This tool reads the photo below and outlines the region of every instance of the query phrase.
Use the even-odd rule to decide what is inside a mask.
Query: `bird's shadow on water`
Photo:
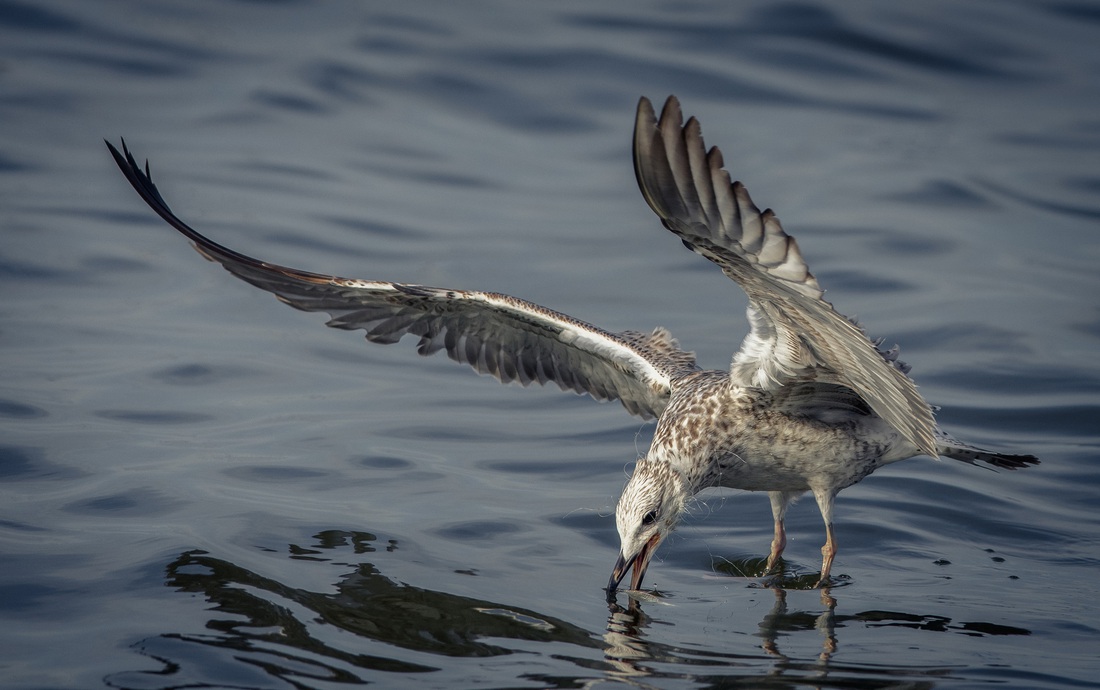
[[[186,551],[167,564],[165,584],[174,591],[203,599],[210,614],[200,630],[174,630],[141,640],[134,648],[160,666],[154,670],[120,672],[104,678],[107,686],[133,688],[221,686],[246,687],[311,687],[318,683],[364,683],[440,672],[449,677],[465,672],[461,659],[536,654],[540,663],[504,665],[497,683],[524,681],[573,688],[604,678],[647,688],[647,680],[689,678],[701,684],[762,679],[781,687],[829,677],[830,684],[876,687],[908,680],[911,687],[930,686],[950,673],[945,669],[836,666],[831,659],[840,645],[836,629],[850,623],[984,635],[1027,635],[1029,631],[986,624],[958,623],[939,617],[877,611],[838,616],[831,590],[822,589],[820,611],[789,610],[785,588],[774,586],[775,604],[759,623],[758,642],[738,652],[717,652],[670,641],[662,621],[646,614],[643,607],[659,605],[652,594],[631,592],[609,597],[605,630],[591,630],[536,610],[412,586],[387,577],[372,563],[398,549],[396,542],[361,531],[327,530],[316,534],[309,546],[287,545],[286,558],[306,566],[339,567],[339,580],[320,591],[290,585],[203,551]],[[816,631],[822,643],[817,657],[797,658],[783,650],[784,637]]]

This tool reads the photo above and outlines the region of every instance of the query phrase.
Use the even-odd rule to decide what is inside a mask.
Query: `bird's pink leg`
[[[820,588],[828,584],[832,564],[837,551],[833,522],[833,504],[835,496],[835,490],[827,489],[814,489],[814,495],[825,523],[827,539],[821,550],[823,558],[821,574],[816,586]]]
[[[785,511],[790,503],[799,493],[793,492],[770,491],[769,495],[774,519],[774,534],[768,559],[766,565],[765,575],[771,573],[776,566],[780,557],[786,547],[786,540],[784,524]]]
[[[774,524],[774,534],[768,559],[766,565],[765,573],[771,573],[778,561],[785,548],[786,540],[783,519],[777,519]]]
[[[823,558],[820,578],[816,586],[821,588],[827,584],[832,564],[837,551],[834,533],[833,525],[829,522],[826,526],[827,539],[821,550]]]

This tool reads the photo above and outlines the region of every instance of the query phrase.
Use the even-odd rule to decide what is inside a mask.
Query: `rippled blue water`
[[[1083,687],[1097,678],[1100,451],[1100,241],[1100,13],[1092,2],[450,3],[0,0],[0,686],[25,688],[342,687],[357,683],[433,687],[728,686]],[[1037,453],[1045,464],[1013,474],[918,458],[883,470],[839,497],[835,608],[797,578],[815,572],[823,529],[812,500],[795,506],[789,520],[791,589],[769,590],[741,572],[758,566],[771,537],[766,498],[737,492],[705,496],[649,571],[660,598],[609,611],[602,592],[617,546],[611,511],[630,465],[652,432],[618,408],[551,391],[498,386],[442,359],[418,359],[409,346],[367,347],[358,335],[325,329],[322,316],[297,313],[203,261],[143,206],[111,163],[101,139],[125,136],[177,212],[219,240],[264,258],[316,271],[514,293],[612,329],[668,327],[709,366],[722,367],[746,330],[740,291],[660,228],[636,191],[628,154],[633,110],[638,97],[677,94],[760,204],[776,208],[836,306],[897,343],[945,427],[975,443]]]

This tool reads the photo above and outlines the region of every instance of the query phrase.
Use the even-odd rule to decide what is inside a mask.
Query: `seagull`
[[[670,95],[658,119],[648,98],[639,99],[633,137],[633,164],[642,196],[664,224],[687,248],[713,262],[748,294],[749,331],[727,370],[703,370],[666,330],[612,332],[528,301],[503,294],[324,275],[264,262],[220,245],[187,225],[170,210],[151,178],[148,161],[142,169],[122,141],[122,152],[106,141],[115,162],[143,200],[209,260],[298,310],[328,312],[330,328],[365,331],[368,342],[390,344],[412,334],[421,356],[440,352],[504,383],[551,383],[601,401],[618,400],[631,415],[658,420],[650,448],[637,462],[616,506],[615,516],[621,547],[606,589],[611,599],[631,569],[630,590],[639,590],[653,554],[678,523],[694,494],[712,487],[768,492],[775,528],[764,572],[774,573],[786,545],[784,518],[789,504],[807,491],[813,493],[826,527],[818,587],[827,587],[837,547],[832,514],[836,495],[886,464],[921,455],[1013,470],[1039,463],[1037,457],[984,450],[959,441],[940,429],[894,347],[886,350],[854,321],[836,311],[809,270],[796,243],[770,209],[760,212],[741,183],[731,181],[718,148],[705,149],[699,122],[693,117],[684,122],[679,100]]]

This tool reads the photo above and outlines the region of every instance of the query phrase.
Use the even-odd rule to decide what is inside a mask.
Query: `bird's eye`
[[[653,524],[656,520],[658,515],[656,510],[651,510],[644,515],[642,521],[642,526],[647,526]]]

